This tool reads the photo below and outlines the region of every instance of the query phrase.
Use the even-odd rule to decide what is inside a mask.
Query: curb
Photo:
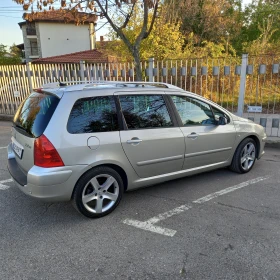
[[[265,141],[265,147],[276,148],[280,149],[280,137],[278,137],[268,136],[266,140]]]
[[[280,149],[280,137],[279,140],[277,142],[272,140],[270,141],[271,140],[266,141],[265,145],[265,149],[267,147],[271,148],[275,148]]]
[[[8,115],[0,114],[0,121],[13,121],[13,117],[15,116],[11,115]]]

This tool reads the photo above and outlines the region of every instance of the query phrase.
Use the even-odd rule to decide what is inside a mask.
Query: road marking
[[[171,210],[160,214],[151,218],[146,221],[140,221],[132,219],[124,219],[123,223],[137,228],[155,233],[171,237],[175,235],[177,231],[170,229],[157,226],[155,224],[166,219],[184,212],[188,210],[193,208],[193,206],[198,204],[202,204],[220,196],[224,195],[237,190],[256,183],[260,182],[269,178],[269,175],[264,177],[259,177],[239,184],[210,194],[193,201],[192,202],[193,205],[188,204],[182,205]]]
[[[152,232],[163,235],[172,237],[176,234],[176,230],[169,229],[153,225],[152,223],[144,222],[139,221],[130,219],[127,219],[122,222],[128,225],[133,226],[140,229]]]
[[[0,149],[6,149],[7,147],[8,146],[4,147],[0,147]]]
[[[123,223],[145,230],[172,237],[176,234],[176,231],[174,230],[169,229],[153,225],[158,222],[166,219],[175,215],[179,214],[192,208],[192,206],[188,205],[181,205],[181,206],[161,214],[143,222],[135,220],[129,219],[124,220]]]
[[[206,202],[215,198],[226,194],[234,191],[245,187],[249,185],[257,183],[264,180],[268,179],[270,177],[260,177],[253,179],[239,184],[231,187],[229,187],[223,190],[215,192],[206,196],[193,201],[193,203],[197,203],[200,204]]]
[[[10,188],[11,187],[3,184],[6,183],[14,181],[12,179],[12,178],[6,180],[0,181],[0,190],[6,190]]]

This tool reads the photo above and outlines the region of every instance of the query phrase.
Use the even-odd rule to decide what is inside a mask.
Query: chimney
[[[100,36],[100,42],[103,42],[104,41],[104,37],[102,36]]]
[[[90,23],[89,25],[89,29],[90,43],[90,50],[96,49],[96,41],[95,30],[94,23]]]

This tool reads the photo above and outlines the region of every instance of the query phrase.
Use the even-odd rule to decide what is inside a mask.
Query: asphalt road
[[[90,220],[77,213],[70,203],[49,204],[40,202],[26,196],[11,182],[2,182],[10,178],[6,168],[6,147],[10,140],[10,123],[0,122],[0,279],[142,279],[280,279],[280,149],[267,147],[265,156],[257,162],[249,174],[239,175],[223,169],[157,185],[125,194],[121,203],[113,213],[101,219]],[[140,228],[130,225],[123,223],[128,220],[139,222]],[[145,222],[153,217],[155,223],[151,225]],[[174,235],[164,235],[169,229]],[[152,233],[153,225],[157,229]]]

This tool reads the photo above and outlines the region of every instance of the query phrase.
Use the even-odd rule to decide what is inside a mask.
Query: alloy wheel
[[[256,156],[256,150],[255,146],[252,142],[248,142],[244,147],[241,154],[241,164],[242,168],[246,171],[250,170],[254,163]]]
[[[90,179],[83,189],[82,196],[82,202],[84,206],[89,212],[99,214],[107,211],[113,207],[117,200],[119,195],[120,189],[117,180],[112,176],[108,174],[100,174]]]

